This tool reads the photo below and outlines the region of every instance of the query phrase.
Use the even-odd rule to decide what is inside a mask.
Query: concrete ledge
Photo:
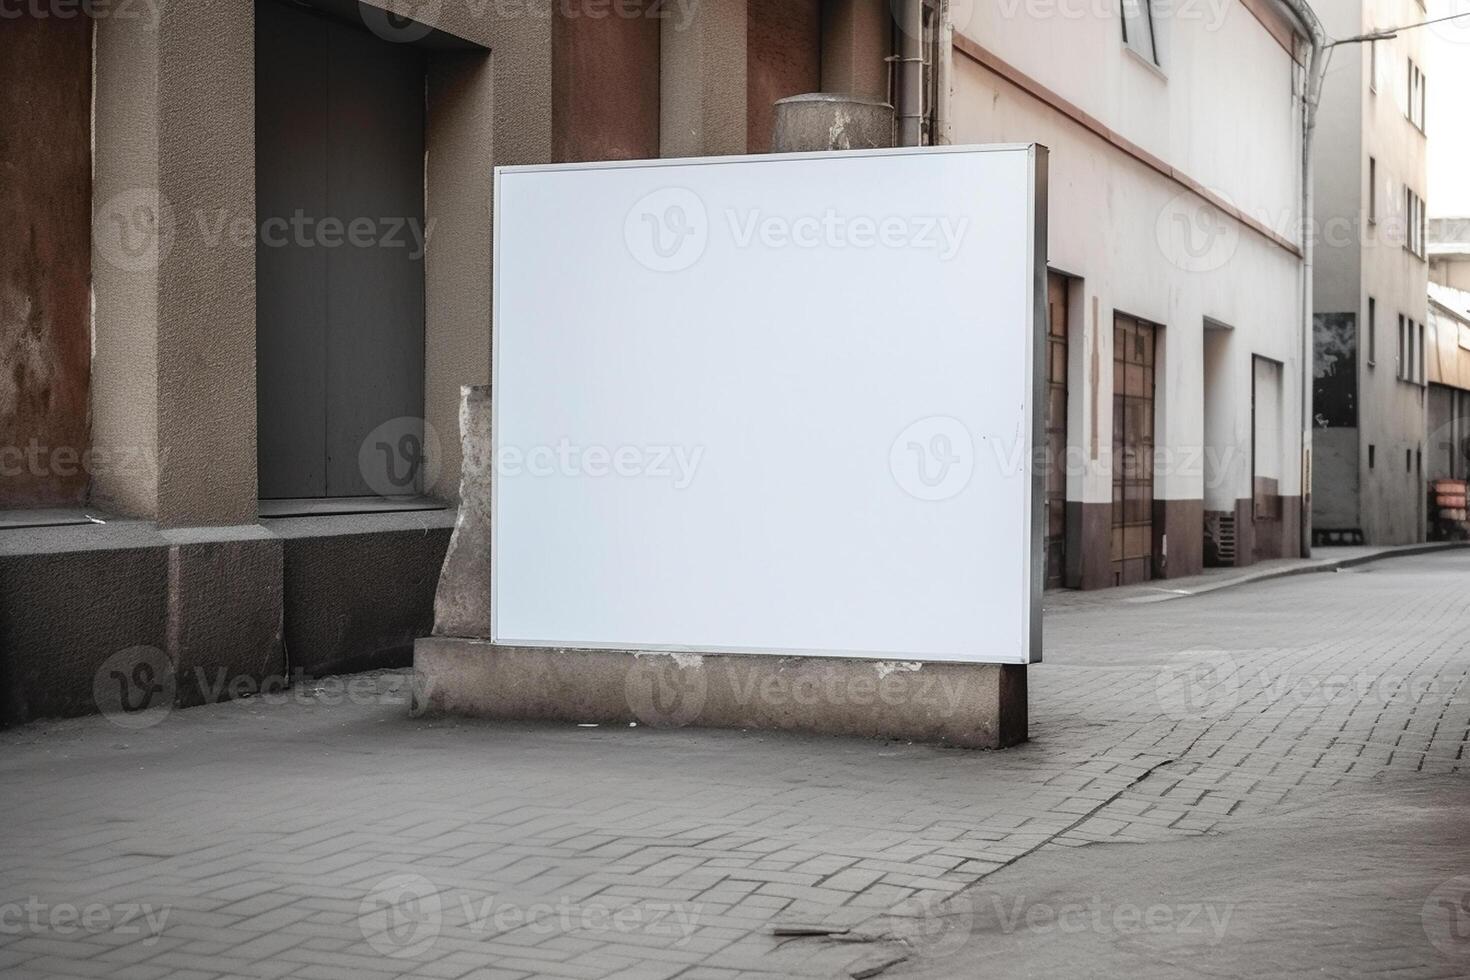
[[[190,706],[282,684],[296,672],[312,675],[409,664],[415,637],[428,633],[432,620],[434,585],[454,520],[453,511],[302,518],[222,527],[160,529],[150,522],[127,520],[79,526],[24,527],[0,532],[0,728],[42,718],[131,711],[125,704]]]
[[[194,539],[168,548],[168,616],[165,648],[175,675],[175,704],[190,707],[227,698],[230,684],[245,679],[263,684],[285,676],[282,587],[283,551],[281,542],[262,531],[243,526],[223,540]]]
[[[415,642],[415,713],[450,714],[495,719],[607,724],[641,723],[657,727],[741,728],[909,740],[974,748],[1001,748],[1027,740],[1026,668],[1021,666],[884,662],[830,658],[679,654],[646,655],[596,650],[501,647],[482,640],[430,636]]]
[[[0,555],[0,728],[44,717],[67,717],[95,713],[94,682],[108,660],[129,647],[147,647],[162,652],[166,644],[169,600],[169,553],[164,547],[89,551],[73,551],[34,555]]]
[[[435,585],[449,539],[452,513],[429,527],[347,534],[294,535],[284,539],[284,579],[285,637],[291,669],[315,676],[410,665],[414,639],[431,632]]]

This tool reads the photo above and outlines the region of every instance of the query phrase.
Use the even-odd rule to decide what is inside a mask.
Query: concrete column
[[[98,509],[129,516],[154,517],[157,506],[157,287],[159,246],[171,235],[172,214],[160,211],[158,196],[158,116],[157,89],[159,34],[140,18],[98,18],[95,24],[95,45],[92,260],[94,305],[93,322],[94,343],[91,394],[93,470],[91,497]]]
[[[160,449],[157,519],[162,527],[252,523],[256,517],[255,204],[254,6],[229,0],[198,0],[160,7],[158,98],[159,116],[159,194],[175,211],[173,246],[160,255],[157,316],[158,442]]]
[[[426,219],[433,231],[425,256],[426,297],[425,422],[437,435],[441,455],[434,482],[424,491],[443,500],[458,501],[462,451],[459,429],[460,387],[489,384],[490,376],[490,327],[492,312],[492,232],[494,136],[494,84],[492,56],[487,52],[441,52],[429,59],[426,182]]]
[[[104,508],[155,519],[165,527],[253,522],[256,508],[254,218],[254,7],[225,0],[158,7],[155,19],[99,18],[94,233],[97,353],[94,395],[96,502]]]
[[[747,150],[747,41],[746,0],[715,0],[697,5],[688,19],[670,18],[663,22],[661,40],[661,94],[660,153],[664,157],[741,154]]]
[[[889,99],[887,58],[891,47],[891,5],[885,0],[829,0],[823,4],[822,47],[822,91],[829,93],[852,94],[885,101]]]

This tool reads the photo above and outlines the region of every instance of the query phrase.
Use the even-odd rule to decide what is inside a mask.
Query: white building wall
[[[977,0],[951,4],[956,13],[955,31],[976,41],[1132,142],[1241,206],[1266,215],[1294,238],[1298,193],[1299,106],[1294,101],[1295,80],[1290,58],[1240,0],[1210,0],[1198,3],[1156,2],[1155,20],[1161,66],[1152,66],[1124,45],[1116,3],[1100,0]]]
[[[1354,511],[1366,542],[1376,544],[1406,544],[1424,539],[1425,479],[1421,464],[1426,400],[1418,326],[1428,323],[1428,262],[1403,247],[1409,226],[1405,187],[1427,201],[1427,136],[1408,118],[1410,59],[1426,73],[1430,87],[1435,83],[1422,30],[1410,30],[1388,40],[1337,47],[1324,88],[1315,183],[1319,242],[1315,257],[1315,309],[1319,313],[1357,312],[1359,321],[1357,457],[1345,446],[1337,467],[1318,469],[1319,501],[1333,503],[1332,514],[1317,510],[1326,521]],[[1346,38],[1422,21],[1427,16],[1417,0],[1316,0],[1315,6],[1332,36]],[[1398,362],[1398,316],[1412,320],[1413,348],[1406,371]],[[1369,297],[1375,301],[1376,356],[1369,360]],[[1354,492],[1352,474],[1342,468],[1357,466],[1356,508],[1341,498]],[[1323,433],[1323,441],[1342,440],[1348,432]]]
[[[1297,215],[1300,184],[1300,68],[1240,0],[1223,0],[1208,16],[1158,21],[1162,67],[1151,66],[1123,45],[1120,23],[1108,4],[1076,4],[1083,15],[1027,16],[1027,3],[976,3],[972,16],[954,25],[958,34],[1101,124],[1116,137],[1112,142],[977,58],[962,40],[954,53],[949,120],[954,143],[1037,141],[1051,148],[1049,259],[1054,269],[1082,278],[1073,291],[1069,440],[1072,450],[1068,498],[1088,504],[1111,504],[1113,312],[1122,312],[1163,325],[1156,393],[1156,439],[1162,451],[1155,479],[1156,500],[1198,501],[1213,510],[1251,499],[1251,386],[1253,354],[1282,363],[1280,438],[1269,447],[1288,508],[1300,494],[1304,364],[1301,329],[1302,259],[1290,246],[1300,239]],[[1287,239],[1280,241],[1216,210],[1189,187],[1193,181]],[[1211,351],[1211,384],[1205,385],[1206,321],[1221,329]],[[1208,398],[1211,437],[1204,437]]]

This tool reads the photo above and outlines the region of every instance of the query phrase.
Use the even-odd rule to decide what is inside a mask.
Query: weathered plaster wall
[[[821,4],[823,38],[821,56],[821,90],[828,93],[849,94],[884,100],[888,99],[889,66],[885,60],[891,48],[892,9],[887,0],[828,0]]]
[[[822,84],[822,13],[820,0],[748,0],[747,29],[747,147],[749,152],[768,152],[771,148],[776,101],[789,96],[819,91]]]
[[[91,23],[88,18],[8,17],[0,34],[0,246],[0,508],[79,503],[85,496],[88,480],[82,455],[88,447],[90,220]]]
[[[745,153],[748,129],[747,106],[747,0],[723,0],[695,5],[686,21],[664,20],[661,35],[661,94],[660,155],[667,158]]]
[[[604,16],[592,16],[580,5],[556,5],[553,26],[553,160],[560,162],[657,158],[659,151],[659,89],[660,15],[666,7],[647,1],[612,7]]]

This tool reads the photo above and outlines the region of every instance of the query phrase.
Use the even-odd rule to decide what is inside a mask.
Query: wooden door
[[[1156,325],[1119,314],[1115,316],[1114,339],[1114,363],[1111,556],[1115,586],[1151,580],[1155,563],[1153,523],[1154,412]]]
[[[1065,277],[1053,273],[1048,275],[1048,322],[1046,375],[1045,538],[1045,588],[1064,587],[1066,570],[1066,471],[1068,398],[1067,381],[1068,341],[1068,283]]]

